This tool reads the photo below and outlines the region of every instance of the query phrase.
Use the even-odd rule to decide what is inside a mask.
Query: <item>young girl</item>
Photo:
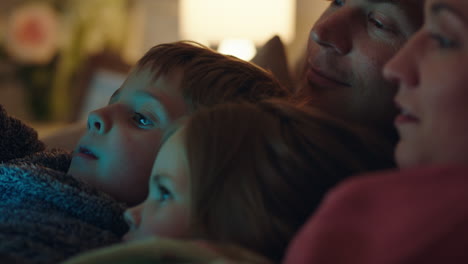
[[[314,110],[296,107],[282,101],[266,101],[255,105],[247,103],[227,104],[201,110],[167,133],[163,144],[156,158],[151,175],[149,195],[144,203],[125,212],[125,216],[130,226],[130,230],[123,239],[130,241],[155,236],[164,238],[199,239],[219,244],[235,244],[277,261],[282,259],[284,250],[290,239],[300,226],[319,204],[324,194],[338,182],[354,173],[392,166],[392,161],[377,142],[364,131],[350,128],[344,123]]]

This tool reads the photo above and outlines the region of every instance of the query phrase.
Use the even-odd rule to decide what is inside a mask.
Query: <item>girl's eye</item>
[[[169,200],[172,199],[172,195],[170,191],[165,187],[161,185],[159,185],[158,188],[159,193],[159,197],[158,201],[160,202],[164,202]]]
[[[143,127],[147,127],[153,125],[153,122],[149,119],[147,118],[143,115],[137,112],[136,111],[133,115],[132,119],[138,126]]]
[[[430,37],[435,40],[439,47],[443,49],[455,48],[459,45],[454,41],[449,39],[438,34],[433,34],[435,33],[431,34],[430,33]]]

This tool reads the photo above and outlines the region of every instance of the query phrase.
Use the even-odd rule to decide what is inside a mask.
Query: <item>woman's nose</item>
[[[384,77],[389,81],[391,81],[397,84],[402,88],[413,88],[419,86],[419,78],[418,61],[422,55],[425,47],[421,43],[424,36],[419,32],[414,35],[394,57],[384,66],[383,73]]]

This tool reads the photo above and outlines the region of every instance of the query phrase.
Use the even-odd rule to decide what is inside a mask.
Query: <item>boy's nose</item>
[[[87,126],[88,130],[91,131],[98,132],[96,133],[102,134],[106,132],[109,126],[106,121],[104,115],[100,112],[99,111],[101,110],[97,110],[92,112],[88,115]]]

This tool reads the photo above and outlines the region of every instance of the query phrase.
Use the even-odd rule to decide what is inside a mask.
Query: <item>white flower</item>
[[[56,53],[58,48],[59,22],[58,14],[52,7],[44,3],[36,3],[26,4],[15,9],[9,18],[7,23],[5,45],[6,50],[10,56],[19,62],[31,64],[45,64],[49,62]]]

